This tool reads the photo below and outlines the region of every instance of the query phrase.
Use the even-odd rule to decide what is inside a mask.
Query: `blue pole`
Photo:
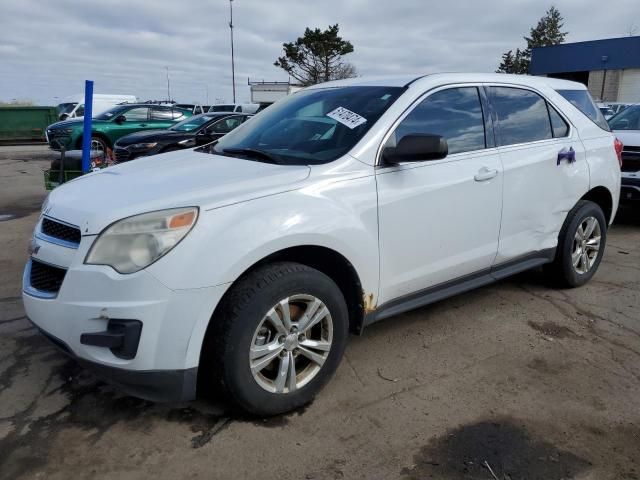
[[[89,172],[90,168],[91,142],[92,120],[92,108],[93,86],[93,81],[87,79],[85,83],[84,117],[83,130],[82,155],[82,169],[83,173]]]

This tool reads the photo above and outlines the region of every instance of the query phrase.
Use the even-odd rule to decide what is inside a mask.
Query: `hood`
[[[629,146],[640,147],[640,130],[613,130],[614,135],[622,142],[624,146]]]
[[[49,196],[46,209],[49,216],[81,227],[83,235],[98,234],[103,228],[117,220],[140,213],[183,206],[199,206],[203,211],[293,189],[309,176],[310,170],[309,166],[293,166],[275,165],[237,158],[221,156],[184,150],[142,158],[85,175],[56,188]]]
[[[178,140],[191,137],[194,135],[189,132],[185,132],[166,130],[145,130],[129,134],[117,140],[117,146],[124,146],[147,141],[157,141],[158,139],[165,140]]]

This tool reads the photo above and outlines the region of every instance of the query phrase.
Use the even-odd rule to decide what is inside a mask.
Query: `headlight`
[[[152,148],[156,146],[158,142],[153,142],[155,143],[138,143],[130,145],[129,148],[139,150],[147,150]]]
[[[50,134],[55,135],[59,135],[57,136],[64,135],[68,135],[72,133],[73,129],[69,128],[58,128],[60,129],[56,129],[50,130]]]
[[[198,215],[198,207],[186,207],[152,212],[123,219],[114,223],[102,231],[91,248],[85,260],[85,264],[100,265],[109,265],[120,273],[125,274],[133,273],[145,268],[166,254],[186,236],[196,222]]]
[[[196,144],[196,140],[192,138],[190,138],[178,142],[178,144],[188,147],[195,146]]]

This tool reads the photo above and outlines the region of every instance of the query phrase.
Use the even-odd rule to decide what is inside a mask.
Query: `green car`
[[[112,148],[116,141],[126,135],[143,130],[160,129],[165,129],[193,115],[190,111],[170,106],[143,104],[119,105],[92,118],[92,149],[104,152]],[[63,147],[67,150],[76,150],[82,148],[83,125],[83,118],[54,123],[47,128],[46,135],[50,148],[59,151]]]

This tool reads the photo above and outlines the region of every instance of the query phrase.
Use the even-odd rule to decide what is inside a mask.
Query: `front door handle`
[[[140,127],[145,127],[148,125],[146,123],[142,123],[141,122]]]
[[[495,169],[490,169],[486,167],[482,167],[474,177],[475,181],[481,182],[482,181],[486,181],[491,179],[497,176],[499,170]]]
[[[558,152],[557,159],[557,166],[559,166],[562,160],[567,160],[568,163],[574,163],[576,160],[575,150],[571,147],[568,150],[564,148]]]

